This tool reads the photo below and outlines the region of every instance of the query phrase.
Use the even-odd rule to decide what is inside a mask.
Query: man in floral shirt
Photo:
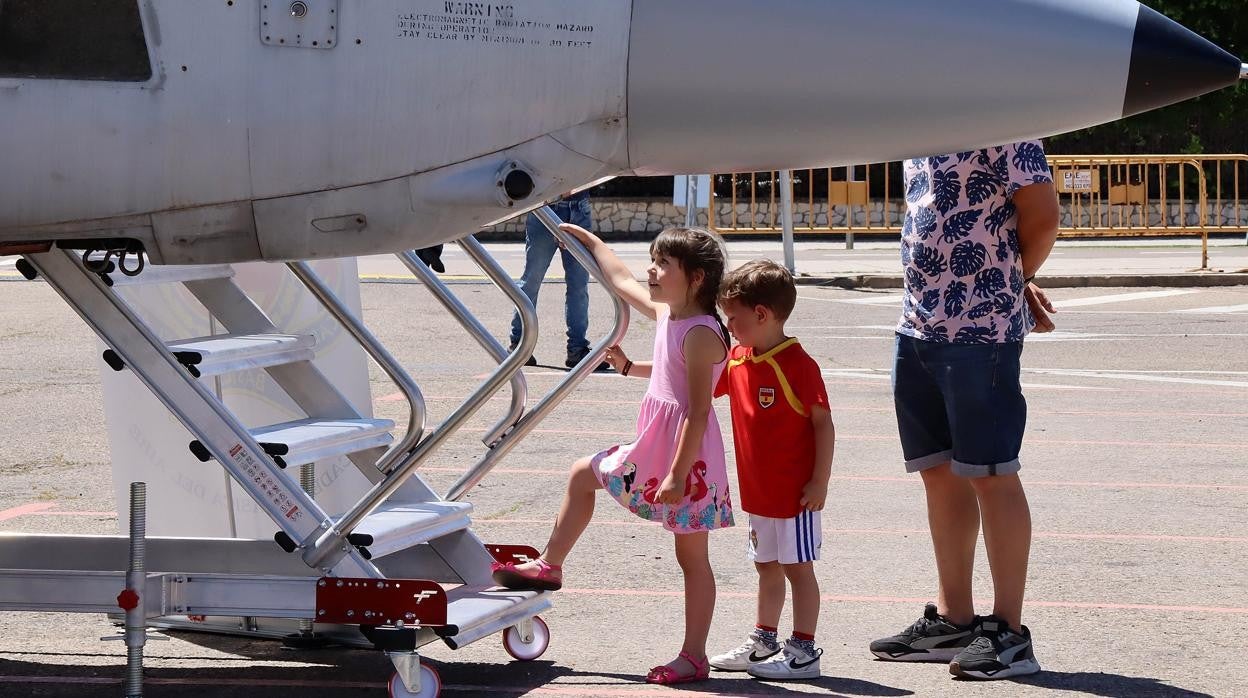
[[[897,333],[893,372],[895,408],[907,471],[922,473],[939,582],[936,604],[929,604],[922,618],[897,635],[872,642],[870,649],[878,658],[900,661],[948,661],[954,675],[989,680],[1039,672],[1028,629],[1020,623],[1031,536],[1029,505],[1017,474],[1027,409],[1020,385],[1020,357],[1026,333],[1051,330],[1052,305],[1032,280],[1051,251],[1057,235],[1058,205],[1044,150],[1040,142],[1024,142],[994,148],[908,161],[905,166],[907,209],[902,235],[902,261],[905,271],[903,310]],[[981,522],[994,582],[994,607],[991,616],[976,616],[971,593],[972,566]]]

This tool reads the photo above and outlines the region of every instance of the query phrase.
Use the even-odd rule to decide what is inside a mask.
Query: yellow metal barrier
[[[1202,236],[1202,269],[1208,265],[1207,240],[1209,232],[1248,232],[1248,155],[1184,155],[1102,156],[1049,156],[1062,211],[1059,237],[1097,237]],[[898,235],[906,212],[901,162],[845,168],[793,171],[794,231],[798,234]],[[709,217],[711,227],[726,235],[775,233],[780,231],[779,172],[715,175],[715,194]]]
[[[900,181],[900,162],[847,168],[800,170],[793,172],[794,226],[798,233],[840,233],[899,234],[905,213],[904,188]],[[711,227],[723,234],[754,234],[780,231],[779,199],[779,173],[774,171],[714,176],[715,194],[709,218]]]

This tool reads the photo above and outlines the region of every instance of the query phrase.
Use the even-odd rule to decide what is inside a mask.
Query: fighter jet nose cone
[[[1127,117],[1205,94],[1237,83],[1243,70],[1241,61],[1207,40],[1148,7],[1141,5],[1134,36],[1128,83],[1124,101],[1123,116]]]

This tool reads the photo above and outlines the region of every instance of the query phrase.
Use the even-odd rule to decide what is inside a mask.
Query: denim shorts
[[[977,344],[956,344],[929,342],[897,334],[892,381],[899,433],[908,472],[919,472],[951,461],[954,474],[973,478],[1017,473],[1021,467],[1018,458],[1026,422],[1026,403],[1020,387],[1020,360],[1023,343]]]

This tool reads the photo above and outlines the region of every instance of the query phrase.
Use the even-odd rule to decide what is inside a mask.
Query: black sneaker
[[[588,347],[578,350],[570,350],[566,356],[565,366],[569,368],[574,368],[590,353],[590,349]],[[600,373],[612,372],[613,370],[609,363],[603,361],[593,371]]]
[[[1040,667],[1034,656],[1031,634],[1027,626],[1022,626],[1022,634],[1014,633],[1005,622],[993,615],[980,620],[979,634],[969,645],[955,656],[950,664],[950,672],[956,677],[990,680],[1033,674],[1040,671]]]
[[[897,635],[873,641],[868,648],[879,659],[890,661],[929,662],[949,662],[975,639],[976,623],[960,626],[949,621],[939,614],[935,604],[927,603],[923,616]]]
[[[443,244],[433,246],[416,250],[417,257],[435,272],[443,274],[446,270],[441,258],[443,250]]]
[[[527,366],[537,366],[537,360],[534,355],[530,355],[526,361],[524,365]],[[509,354],[514,352],[516,350],[517,344],[511,344],[508,351]]]

